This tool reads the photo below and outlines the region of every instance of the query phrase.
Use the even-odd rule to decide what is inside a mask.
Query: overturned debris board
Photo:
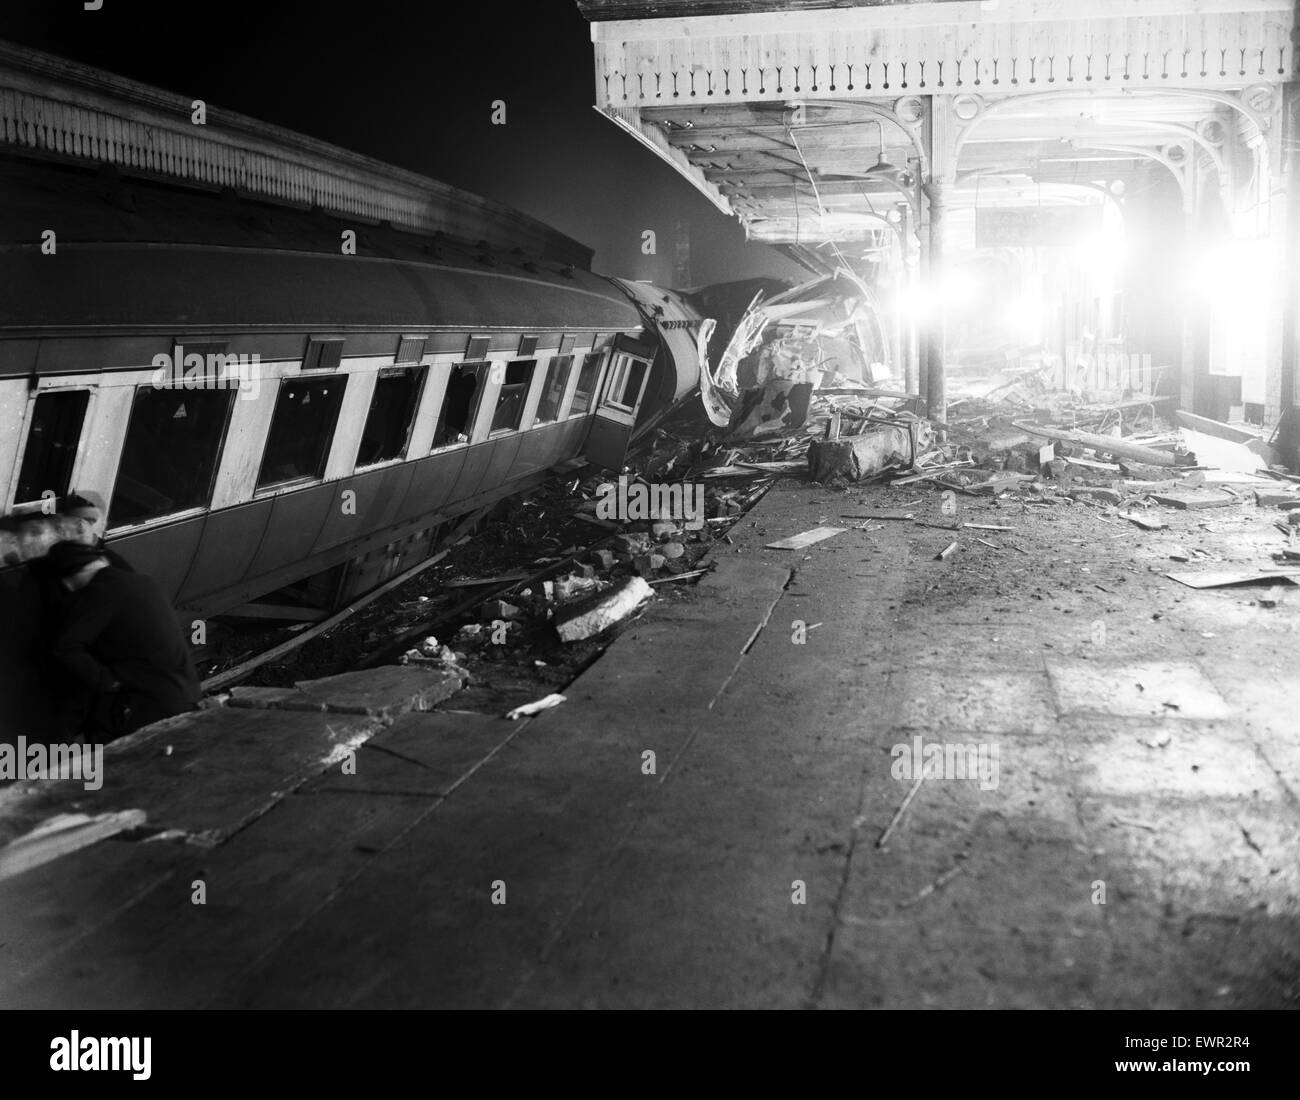
[[[1155,493],[1150,494],[1157,503],[1175,508],[1193,510],[1228,506],[1238,503],[1238,498],[1226,493],[1210,492],[1202,494]]]
[[[0,848],[0,881],[127,830],[144,826],[147,814],[137,809],[91,815],[77,813],[55,815],[27,834]]]
[[[567,643],[582,640],[597,635],[628,616],[654,592],[642,577],[634,576],[616,587],[578,602],[557,616],[556,631],[561,640]]]
[[[788,538],[766,544],[766,548],[773,549],[796,550],[802,549],[840,533],[846,529],[838,527],[817,527]]]
[[[1166,576],[1180,583],[1196,589],[1205,589],[1234,586],[1261,582],[1276,583],[1284,581],[1295,584],[1299,578],[1294,574],[1275,572],[1270,573],[1255,571],[1244,572],[1216,571],[1214,572],[1169,572]]]

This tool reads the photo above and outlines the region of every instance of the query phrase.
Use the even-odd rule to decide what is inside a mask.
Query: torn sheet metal
[[[736,440],[786,434],[802,427],[806,421],[813,391],[812,383],[773,377],[762,385],[743,392],[732,414],[727,439]]]
[[[810,478],[824,482],[836,477],[855,482],[872,478],[893,470],[907,470],[913,468],[918,458],[933,446],[933,430],[927,421],[908,416],[893,423],[883,423],[867,432],[835,440],[814,441],[809,447],[808,458]]]
[[[864,334],[871,327],[866,321],[878,322],[870,289],[850,272],[840,272],[799,285],[764,302],[761,290],[751,301],[714,368],[702,367],[701,392],[710,421],[717,427],[728,427],[731,438],[745,438],[755,430],[770,432],[773,416],[749,417],[755,406],[791,393],[795,385],[806,385],[810,394],[828,374],[859,380],[871,380],[875,347],[863,347]],[[803,417],[783,416],[781,428],[799,427]],[[762,392],[758,398],[748,397],[755,390]]]

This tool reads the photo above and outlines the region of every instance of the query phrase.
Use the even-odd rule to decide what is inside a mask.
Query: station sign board
[[[976,212],[976,248],[1066,246],[1078,244],[1092,238],[1102,230],[1101,204],[1083,205],[1043,205],[996,207],[977,207]]]

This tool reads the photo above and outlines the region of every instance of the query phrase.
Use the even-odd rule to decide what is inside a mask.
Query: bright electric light
[[[1187,270],[1189,292],[1202,301],[1219,305],[1230,313],[1247,313],[1259,307],[1274,285],[1276,254],[1271,240],[1263,237],[1231,240],[1203,250],[1194,257]]]
[[[1026,295],[1011,300],[1004,309],[1002,319],[1006,327],[1014,333],[1017,339],[1024,343],[1031,344],[1039,344],[1043,317],[1042,301],[1037,298]]]
[[[945,305],[954,308],[961,308],[971,305],[976,299],[979,287],[976,278],[969,270],[962,268],[951,268],[944,274],[941,284],[941,291]]]

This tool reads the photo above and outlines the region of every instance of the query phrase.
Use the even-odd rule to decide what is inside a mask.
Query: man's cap
[[[77,573],[87,565],[104,557],[103,551],[75,541],[62,541],[53,545],[48,552],[48,559],[60,577]]]
[[[72,492],[62,498],[57,505],[57,514],[68,515],[89,509],[93,509],[101,513],[104,511],[102,499],[97,494]]]

